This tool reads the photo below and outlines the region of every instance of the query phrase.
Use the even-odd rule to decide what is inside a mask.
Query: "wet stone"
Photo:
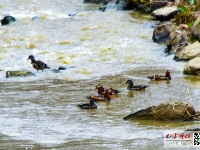
[[[23,70],[25,71],[7,71],[6,74],[6,78],[15,77],[23,77],[36,76],[35,74],[29,71]]]

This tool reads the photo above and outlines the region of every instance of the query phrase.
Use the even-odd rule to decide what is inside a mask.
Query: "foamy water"
[[[123,121],[122,118],[132,112],[147,107],[171,100],[188,101],[188,96],[186,86],[190,87],[190,93],[193,98],[194,105],[199,109],[198,103],[199,91],[198,87],[192,88],[192,83],[183,77],[182,72],[185,62],[175,62],[172,55],[166,57],[164,53],[165,46],[154,43],[152,41],[153,26],[156,24],[149,16],[138,16],[136,12],[128,11],[117,11],[101,12],[97,10],[99,5],[85,4],[80,0],[72,0],[68,1],[58,0],[44,0],[40,1],[32,0],[19,0],[14,3],[10,0],[0,2],[0,16],[11,15],[17,19],[17,21],[7,26],[1,26],[0,31],[1,35],[0,42],[0,87],[1,94],[0,97],[1,101],[0,130],[1,138],[10,142],[14,149],[16,141],[19,148],[31,148],[39,149],[47,147],[61,149],[76,149],[81,147],[83,149],[133,149],[137,146],[142,149],[155,147],[160,150],[163,145],[163,132],[166,130],[174,130],[183,131],[186,127],[197,126],[196,123],[168,124],[163,124],[147,122],[139,123],[135,122]],[[98,103],[98,110],[81,110],[75,106],[81,102],[88,102],[85,97],[96,92],[94,88],[96,84],[103,84],[108,87],[111,86],[118,88],[121,93],[110,103]],[[169,83],[150,83],[146,76],[152,73],[154,69],[160,71],[171,70],[175,82]],[[29,55],[34,55],[36,60],[41,60],[48,64],[52,69],[57,69],[61,66],[68,68],[60,73],[54,73],[50,70],[40,71],[33,70],[30,60],[27,59]],[[150,84],[152,88],[147,89],[146,92],[138,93],[129,93],[124,84],[127,79],[134,79],[137,83]],[[5,75],[7,70],[28,70],[37,75],[33,77],[6,78]],[[6,148],[9,146],[2,140],[1,147]],[[77,14],[72,17],[68,14]],[[35,20],[31,19],[36,16]]]

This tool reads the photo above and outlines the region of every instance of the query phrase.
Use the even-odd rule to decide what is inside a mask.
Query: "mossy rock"
[[[7,71],[6,74],[6,78],[15,77],[23,77],[36,76],[35,74],[29,71],[23,70],[25,71]]]
[[[180,102],[172,102],[174,103],[159,104],[161,105],[149,107],[136,112],[125,117],[124,120],[130,119],[141,120],[152,120],[169,121],[183,121],[192,120],[195,116],[195,110],[193,107],[188,105],[188,104]]]

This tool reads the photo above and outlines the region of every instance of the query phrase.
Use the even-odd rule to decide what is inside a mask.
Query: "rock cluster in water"
[[[183,60],[189,60],[184,69],[183,73],[193,75],[200,75],[198,66],[200,66],[199,55],[200,51],[198,50],[199,45],[198,41],[200,40],[200,19],[199,12],[200,8],[198,4],[199,3],[193,4],[189,0],[188,3],[184,3],[184,1],[176,2],[172,1],[168,1],[160,0],[162,1],[138,0],[127,0],[127,4],[126,8],[139,10],[143,12],[151,14],[155,19],[161,21],[155,28],[153,34],[152,38],[154,42],[161,42],[166,43],[167,48],[166,51],[167,54],[175,54],[174,59],[178,61]],[[194,62],[197,63],[195,67]]]

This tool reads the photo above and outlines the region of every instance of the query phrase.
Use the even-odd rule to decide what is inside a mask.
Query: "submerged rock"
[[[52,72],[56,73],[60,73],[60,71],[56,69],[51,69]]]
[[[1,25],[4,26],[2,25],[7,25],[11,23],[12,22],[16,21],[16,19],[14,17],[10,16],[5,16],[1,21]]]
[[[197,120],[197,116],[195,114],[195,109],[187,104],[182,102],[172,102],[174,103],[159,104],[161,105],[149,107],[136,112],[125,117],[124,116],[124,120],[131,119],[148,120],[152,120],[169,121],[184,121]]]
[[[64,67],[62,67],[62,66],[57,69],[59,70],[66,70],[68,68]]]
[[[192,59],[185,65],[183,73],[189,75],[200,75],[200,57],[197,57]]]
[[[33,76],[37,76],[35,74],[29,71],[23,70],[25,71],[7,71],[6,74],[6,78],[15,77],[24,77]]]

